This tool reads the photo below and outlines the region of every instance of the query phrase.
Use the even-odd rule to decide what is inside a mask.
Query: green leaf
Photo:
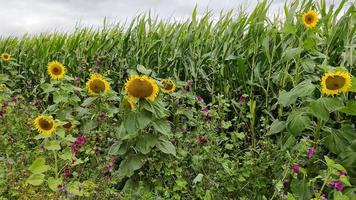
[[[171,128],[169,123],[168,121],[164,119],[159,119],[161,120],[157,120],[153,122],[153,126],[155,129],[157,131],[165,135],[169,134],[171,132]]]
[[[291,190],[295,198],[299,200],[304,200],[309,199],[312,197],[311,192],[310,185],[307,180],[303,179],[302,180],[296,179],[292,179],[291,184]]]
[[[45,175],[43,174],[33,174],[25,181],[28,183],[32,185],[37,186],[41,185],[44,181]]]
[[[294,59],[300,56],[300,55],[303,51],[303,48],[299,47],[295,48],[288,48],[283,51],[283,55],[281,56],[286,60],[284,61],[288,61],[294,58]]]
[[[356,77],[351,77],[351,85],[352,83],[350,90],[348,91],[352,92],[356,92]]]
[[[150,73],[151,75],[152,70],[148,69],[147,69],[142,65],[138,65],[137,67],[137,71],[143,74],[149,75]]]
[[[174,145],[169,141],[165,140],[161,140],[160,142],[156,144],[156,147],[161,151],[164,153],[168,154],[172,154],[172,155],[176,156],[176,149]]]
[[[147,133],[144,134],[137,138],[136,147],[137,150],[144,154],[145,154],[149,153],[152,147],[156,145],[158,141],[158,137],[154,135]]]
[[[130,155],[128,156],[120,163],[119,170],[118,170],[120,175],[126,177],[130,177],[135,173],[133,172],[141,168],[145,162],[145,157],[141,155],[137,155],[137,154],[135,155]]]
[[[136,121],[138,124],[138,128],[141,130],[147,127],[147,126],[151,121],[151,117],[152,119],[151,113],[150,113],[146,111],[141,111],[143,112],[138,112],[136,116]]]
[[[202,179],[204,175],[200,173],[194,178],[193,183],[194,184],[195,184],[202,181]]]
[[[277,120],[275,120],[271,125],[269,132],[268,131],[267,136],[273,135],[277,133],[279,133],[284,130],[286,126],[286,122]]]
[[[292,111],[288,117],[286,123],[287,130],[295,136],[299,134],[310,124],[310,120],[308,116],[307,115],[306,117],[304,112],[295,111]]]
[[[350,100],[352,101],[347,102],[345,107],[339,110],[339,111],[348,115],[356,116],[356,101],[354,100]]]
[[[38,158],[34,161],[32,163],[29,168],[30,171],[34,174],[40,174],[45,172],[49,170],[51,166],[45,165],[45,158],[41,157],[40,157]]]
[[[85,99],[81,106],[84,107],[90,106],[98,97],[90,97],[86,99]]]
[[[344,151],[345,151],[348,146],[350,146],[351,142],[355,140],[356,140],[356,135],[353,127],[349,125],[345,125],[338,129],[332,129],[330,132],[326,132],[321,135],[325,135],[325,137],[323,141],[324,144],[331,152],[335,154],[339,154]]]
[[[332,199],[337,200],[350,200],[348,196],[347,198],[347,196],[342,194],[342,192],[336,191],[334,193],[334,198]]]
[[[315,87],[311,82],[310,80],[307,80],[300,83],[294,88],[289,91],[289,92],[282,91],[279,96],[278,101],[282,106],[288,106],[294,103],[295,103],[298,98],[305,97],[310,95],[314,92],[315,88]]]
[[[89,120],[85,122],[83,126],[83,132],[89,132],[93,130],[98,127],[98,122],[95,120]]]
[[[49,177],[47,181],[48,183],[49,188],[53,191],[56,192],[58,191],[58,187],[61,183],[62,185],[62,181],[61,178],[57,178],[57,179],[53,177]]]
[[[339,110],[344,107],[343,102],[338,98],[333,98],[327,97],[329,98],[322,98],[318,99],[325,107],[329,112],[329,113]]]
[[[328,121],[329,117],[329,112],[321,100],[322,99],[318,99],[318,100],[313,101],[309,104],[308,108],[309,108],[310,113],[319,119],[324,121]]]
[[[109,155],[118,155],[119,150],[122,143],[122,141],[120,140],[116,142],[110,147],[108,154],[109,152]]]
[[[44,149],[50,150],[52,150],[56,151],[54,150],[59,150],[61,149],[60,142],[55,140],[51,140],[53,141],[47,141],[44,146],[46,148]]]
[[[136,114],[135,112],[132,112],[128,113],[128,114],[124,120],[124,127],[127,133],[128,134],[133,135],[137,133],[138,131],[137,123],[136,118],[137,120]]]
[[[351,185],[347,177],[348,176],[342,175],[344,176],[339,176],[340,179],[345,186],[351,186]]]
[[[63,160],[72,160],[74,157],[70,149],[68,148],[66,148],[60,155],[59,153],[59,158],[61,158]]]

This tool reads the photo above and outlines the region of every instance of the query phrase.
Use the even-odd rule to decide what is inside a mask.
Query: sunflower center
[[[3,55],[4,60],[5,59],[8,59],[10,57],[7,55]]]
[[[311,15],[307,15],[305,19],[306,23],[309,24],[313,23],[314,19],[315,18]]]
[[[62,69],[60,67],[56,66],[54,66],[52,70],[52,73],[56,75],[60,75],[62,73]]]
[[[134,97],[139,98],[143,98],[148,97],[152,94],[154,89],[152,85],[149,81],[140,79],[136,79],[132,80],[131,84],[128,85],[128,90],[129,94],[133,96]]]
[[[48,131],[52,129],[53,127],[53,122],[49,122],[48,120],[44,119],[40,119],[39,121],[39,125],[41,128],[42,129]]]
[[[336,75],[332,77],[328,77],[326,80],[326,88],[330,90],[336,90],[340,89],[344,86],[346,81],[344,77]]]
[[[63,125],[63,128],[68,129],[70,129],[72,126],[71,122],[67,122],[67,123]]]
[[[96,79],[95,80],[94,79],[90,85],[90,89],[95,93],[98,93],[106,91],[105,90],[105,84],[102,80]]]
[[[170,82],[165,82],[164,84],[164,88],[165,90],[169,90],[173,89],[173,84]]]

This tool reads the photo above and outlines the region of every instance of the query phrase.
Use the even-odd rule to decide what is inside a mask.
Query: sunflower
[[[310,29],[315,27],[317,25],[318,19],[318,15],[315,10],[311,10],[303,14],[302,19],[303,22],[305,27]]]
[[[67,132],[71,132],[71,131],[74,127],[73,123],[69,121],[67,122],[63,125],[62,126],[65,130]]]
[[[163,91],[163,92],[169,94],[167,93],[171,93],[175,91],[176,87],[176,85],[172,80],[168,79],[165,79],[160,82],[163,84],[163,88],[160,89]]]
[[[2,53],[1,56],[1,60],[5,61],[9,61],[11,59],[11,55],[7,53]]]
[[[92,74],[86,84],[86,86],[90,95],[93,96],[100,95],[98,94],[103,93],[105,94],[109,92],[110,88],[109,82],[101,75],[99,74]]]
[[[53,62],[48,63],[47,68],[48,73],[51,77],[54,80],[58,80],[63,78],[65,74],[65,68],[60,62],[56,61],[51,61]]]
[[[124,98],[124,106],[132,111],[135,111],[136,109],[136,104],[135,100],[128,96],[127,96],[125,97]]]
[[[326,94],[327,95],[337,95],[341,93],[345,93],[348,92],[351,86],[351,77],[349,73],[345,71],[336,71],[334,72],[328,72],[322,77],[321,82],[322,93]]]
[[[125,86],[125,90],[129,97],[136,101],[136,100],[141,98],[145,98],[146,100],[153,101],[155,100],[159,91],[158,85],[157,84],[154,79],[151,78],[146,75],[141,76],[135,75],[133,75],[126,81]]]
[[[56,123],[52,117],[50,116],[41,115],[37,117],[36,117],[34,121],[33,122],[36,129],[37,129],[39,133],[46,137],[50,136],[55,129],[56,127]]]

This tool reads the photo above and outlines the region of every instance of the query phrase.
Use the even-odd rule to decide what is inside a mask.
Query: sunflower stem
[[[55,163],[54,170],[56,180],[58,177],[58,164],[57,151],[53,151]]]

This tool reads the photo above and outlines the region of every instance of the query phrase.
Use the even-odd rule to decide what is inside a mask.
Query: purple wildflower
[[[244,103],[246,101],[247,97],[243,95],[241,95],[239,99],[240,104],[241,103]]]
[[[98,121],[101,123],[103,123],[105,121],[106,117],[106,113],[105,112],[101,112],[98,117]]]
[[[189,90],[192,89],[193,83],[191,80],[189,83],[188,81],[188,88]]]
[[[70,177],[72,175],[72,171],[71,168],[66,168],[64,171],[65,178],[66,177]]]
[[[339,172],[339,176],[347,175],[346,174],[346,172],[342,170],[340,171]]]
[[[301,170],[301,167],[297,164],[292,164],[291,170],[292,169],[295,173],[299,174]]]
[[[12,100],[12,102],[16,103],[18,101],[16,97],[13,97]]]
[[[197,100],[203,102],[204,100],[201,96],[197,96]]]
[[[210,112],[209,111],[208,107],[205,107],[202,111],[206,113]]]
[[[10,104],[6,101],[4,102],[3,103],[3,107],[6,107]]]
[[[0,117],[3,117],[5,114],[6,113],[5,110],[0,110]]]
[[[315,152],[315,151],[314,147],[310,147],[307,152],[307,154],[308,158],[312,158]]]
[[[84,145],[86,141],[86,137],[84,135],[80,135],[82,136],[77,137],[75,141],[71,146],[71,148],[72,152],[76,154],[77,153],[79,152],[80,148]]]
[[[343,189],[343,182],[342,184],[341,180],[336,180],[338,181],[333,181],[329,182],[328,186],[331,188],[336,189],[338,191],[342,191]]]

